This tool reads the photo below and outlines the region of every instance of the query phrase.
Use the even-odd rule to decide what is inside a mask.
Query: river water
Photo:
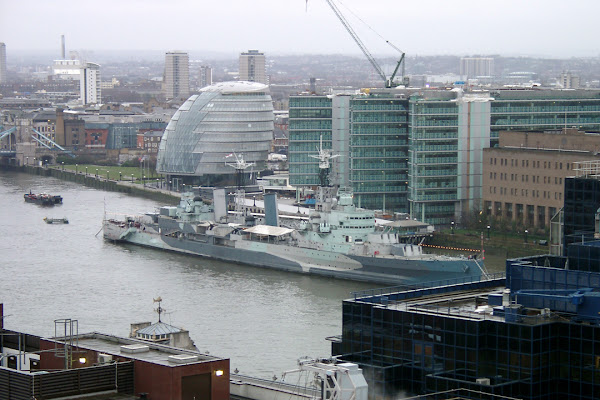
[[[104,241],[100,230],[104,213],[137,213],[154,210],[160,204],[151,200],[89,188],[76,183],[21,173],[0,171],[0,302],[4,303],[5,328],[43,336],[55,336],[55,320],[67,318],[78,320],[80,334],[94,331],[128,337],[130,322],[157,321],[153,299],[161,295],[166,313],[161,320],[188,330],[199,350],[216,356],[230,358],[232,370],[237,368],[242,374],[268,378],[294,368],[299,357],[326,357],[330,355],[330,344],[324,337],[341,334],[341,304],[353,291],[368,289],[373,285],[244,266],[154,250],[130,245],[119,245]],[[63,204],[51,208],[23,202],[23,193],[31,191],[35,193],[43,192],[63,195]],[[45,224],[43,217],[69,218],[69,225]]]

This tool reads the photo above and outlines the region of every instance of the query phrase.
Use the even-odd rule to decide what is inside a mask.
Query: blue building
[[[392,288],[355,293],[352,299],[343,302],[342,336],[333,339],[332,353],[345,361],[357,362],[365,372],[372,400],[389,398],[399,391],[414,394],[435,393],[459,388],[513,398],[543,400],[562,398],[588,400],[600,398],[600,233],[600,212],[585,204],[594,202],[598,192],[597,178],[579,177],[566,182],[565,199],[565,232],[578,231],[579,240],[566,245],[566,256],[543,255],[507,260],[505,276],[494,276],[478,282],[433,282],[425,286],[408,289]],[[593,229],[595,224],[595,231],[579,231],[580,227]],[[481,398],[466,393],[463,398]]]

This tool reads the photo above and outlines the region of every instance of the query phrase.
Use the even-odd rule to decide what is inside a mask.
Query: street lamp
[[[256,196],[253,196],[253,200],[254,202],[253,206],[256,207]]]
[[[119,172],[119,181],[123,180],[122,179],[122,172]]]
[[[144,189],[146,187],[145,183],[147,182],[145,181],[146,177],[144,176],[142,176],[143,184]]]
[[[87,177],[88,173],[88,168],[86,165],[85,170],[86,171],[85,174]]]
[[[29,158],[30,157],[26,157],[26,165],[29,165],[29,160],[28,162]]]
[[[107,181],[110,180],[109,173],[108,169],[106,172],[107,172]]]
[[[98,179],[98,168],[96,168],[96,171],[95,178]]]
[[[78,173],[78,164],[77,163],[75,164],[76,168],[76,176]]]
[[[64,162],[61,162],[62,166],[62,171],[64,171]]]
[[[451,234],[454,234],[455,222],[453,221],[451,221]]]
[[[487,225],[487,236],[489,240],[490,238],[490,232],[491,226],[489,225]]]
[[[134,178],[134,174],[131,174],[131,181],[133,184]]]
[[[524,242],[527,243],[528,241],[527,234],[528,236],[528,232],[527,228],[524,232]]]

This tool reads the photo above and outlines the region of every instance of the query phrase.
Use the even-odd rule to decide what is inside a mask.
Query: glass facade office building
[[[389,399],[399,393],[410,395],[434,393],[458,389],[471,390],[460,398],[475,399],[488,398],[483,393],[529,400],[551,400],[559,398],[590,400],[600,398],[600,326],[598,322],[600,273],[564,269],[564,260],[551,256],[537,256],[507,262],[506,282],[501,278],[489,281],[395,292],[389,288],[374,294],[358,293],[353,300],[344,300],[342,336],[333,344],[333,354],[344,361],[359,363],[369,383],[369,399]],[[581,288],[590,288],[594,291],[584,295]],[[552,267],[535,267],[535,263]],[[580,295],[578,302],[573,299]]]
[[[384,209],[390,212],[410,212],[413,217],[431,223],[444,225],[459,220],[465,213],[481,207],[482,187],[482,149],[497,144],[499,132],[503,130],[535,131],[560,129],[575,126],[581,130],[600,132],[600,90],[546,90],[502,89],[487,91],[477,91],[422,89],[377,89],[366,93],[325,96],[303,95],[290,97],[290,135],[289,146],[290,184],[297,186],[309,186],[318,184],[318,162],[309,154],[316,154],[319,138],[323,137],[323,146],[341,155],[332,165],[334,183],[353,187],[355,194],[355,204],[372,209]]]
[[[191,96],[178,110],[171,119],[165,130],[161,141],[157,159],[157,171],[170,177],[180,177],[185,183],[212,185],[227,179],[235,174],[235,170],[225,163],[234,161],[233,154],[243,157],[244,161],[256,164],[250,168],[254,171],[261,171],[265,166],[273,137],[274,121],[272,100],[266,85],[258,83],[237,81],[220,83],[201,89],[201,94]]]

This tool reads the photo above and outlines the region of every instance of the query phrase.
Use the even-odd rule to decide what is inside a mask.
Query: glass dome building
[[[178,110],[171,119],[163,134],[157,157],[157,172],[167,175],[168,180],[179,177],[184,183],[208,185],[231,184],[235,179],[235,169],[225,164],[235,161],[233,154],[243,157],[246,162],[255,163],[251,170],[258,172],[265,168],[273,136],[274,124],[273,104],[267,85],[253,82],[236,81],[219,83],[201,89],[200,94],[191,96]]]

